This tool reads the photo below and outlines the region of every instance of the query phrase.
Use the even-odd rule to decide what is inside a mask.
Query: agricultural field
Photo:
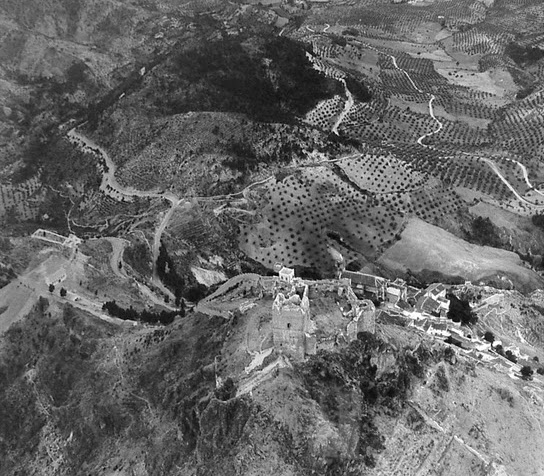
[[[537,274],[523,266],[520,258],[514,253],[489,247],[469,245],[448,232],[417,219],[413,219],[408,224],[399,241],[386,251],[378,260],[387,267],[404,270],[408,268],[415,272],[425,270],[436,270],[448,276],[465,276],[470,280],[476,281],[493,276],[497,277],[506,276],[515,281],[517,288],[531,291],[540,286],[540,280]]]
[[[367,155],[352,159],[346,159],[324,167],[310,168],[269,184],[261,216],[256,216],[254,221],[241,226],[240,243],[241,249],[254,259],[271,268],[278,261],[287,266],[297,265],[329,272],[334,271],[334,261],[329,249],[333,248],[342,252],[348,260],[365,260],[374,258],[397,239],[407,217],[414,215],[434,223],[440,223],[461,209],[465,203],[453,192],[442,188],[437,180],[431,187],[432,180],[421,173],[412,171],[409,166],[393,157],[383,157]]]
[[[484,203],[526,216],[544,204],[542,196],[531,185],[544,181],[538,166],[544,150],[541,135],[540,92],[530,94],[524,99],[514,101],[516,94],[524,87],[511,68],[514,63],[507,53],[507,45],[514,40],[512,31],[482,22],[487,8],[482,2],[427,2],[417,6],[392,5],[387,2],[360,2],[357,6],[335,7],[325,20],[325,10],[316,5],[306,26],[292,33],[311,47],[313,65],[329,77],[341,77],[365,84],[371,97],[363,102],[356,96],[349,110],[342,112],[346,99],[338,97],[322,102],[305,116],[305,122],[318,129],[329,130],[340,119],[338,134],[356,142],[361,154],[355,157],[330,156],[331,162],[321,167],[304,168],[268,183],[263,206],[249,205],[250,216],[240,217],[240,248],[249,256],[270,269],[276,262],[319,269],[330,273],[335,267],[329,248],[339,249],[347,258],[369,264],[382,252],[395,243],[408,220],[418,218],[430,224],[459,230],[457,214],[478,203]],[[445,17],[441,29],[426,28],[430,22],[440,23],[439,17]],[[360,11],[359,22],[345,22],[348,10],[354,20]],[[417,31],[427,42],[410,39]],[[334,20],[345,26],[331,26]],[[525,199],[520,202],[512,190]]]
[[[321,102],[318,106],[308,113],[304,119],[305,122],[311,126],[326,131],[330,131],[334,125],[336,119],[343,110],[345,99],[340,96],[336,96],[332,99]]]
[[[298,265],[321,270],[328,273],[334,272],[334,262],[328,247],[339,248],[351,259],[357,259],[375,256],[382,245],[393,240],[401,227],[400,214],[390,207],[373,203],[369,195],[348,183],[326,166],[313,169],[309,169],[270,184],[266,198],[267,204],[262,211],[262,220],[254,224],[241,226],[240,243],[241,249],[254,259],[271,268],[278,261],[287,266]]]
[[[43,198],[43,194],[40,190],[40,184],[38,179],[35,177],[22,183],[14,185],[12,184],[0,184],[0,224],[4,224],[8,220],[14,221],[18,220],[29,221],[34,221],[38,217],[40,205]]]
[[[1,186],[0,216],[14,215],[13,202],[19,203],[18,215],[29,221],[58,208],[57,223],[83,233],[143,233],[150,238],[170,204],[156,197],[162,193],[192,205],[173,210],[164,235],[169,252],[181,271],[199,263],[199,246],[213,257],[223,249],[235,268],[242,253],[269,269],[278,261],[330,271],[335,267],[329,248],[341,249],[348,259],[371,263],[395,241],[411,217],[459,231],[478,202],[527,216],[543,210],[544,198],[538,191],[544,181],[543,99],[544,59],[532,50],[544,41],[537,27],[540,16],[538,1],[441,0],[399,3],[386,0],[332,1],[312,2],[309,9],[267,7],[256,3],[247,9],[233,3],[221,8],[217,1],[209,4],[225,15],[223,42],[210,33],[218,26],[187,30],[188,41],[148,69],[138,71],[138,81],[79,131],[107,150],[116,169],[115,178],[122,188],[143,192],[139,198],[95,190],[106,167],[91,151],[73,152],[77,144],[58,142],[43,170],[54,189],[35,187],[34,182]],[[279,14],[290,21],[280,30],[250,26],[251,19],[268,17],[272,20]],[[165,16],[156,42],[184,22]],[[528,27],[521,35],[513,19]],[[67,159],[54,166],[56,155]],[[222,240],[221,229],[233,236]]]

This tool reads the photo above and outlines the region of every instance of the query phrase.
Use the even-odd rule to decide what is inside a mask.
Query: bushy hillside
[[[42,299],[28,317],[13,326],[0,340],[0,472],[7,476],[18,474],[57,476],[79,474],[116,475],[240,475],[274,473],[280,475],[401,475],[421,470],[424,475],[496,474],[502,461],[513,474],[533,474],[540,461],[537,449],[540,441],[532,429],[534,419],[542,419],[525,402],[534,390],[489,367],[479,365],[443,343],[397,325],[379,324],[377,336],[361,333],[355,341],[329,351],[322,351],[302,362],[281,366],[261,377],[243,371],[252,358],[246,351],[248,335],[257,331],[252,317],[239,313],[233,320],[192,313],[165,327],[123,327],[103,322],[70,307],[60,308]],[[502,436],[515,421],[518,438],[512,443]],[[270,300],[256,301],[257,314],[269,314]],[[283,358],[274,351],[259,368]],[[531,464],[512,455],[535,455]]]

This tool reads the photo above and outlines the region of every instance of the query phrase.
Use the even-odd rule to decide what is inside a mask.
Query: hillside
[[[256,348],[269,322],[272,300],[253,298],[250,311],[236,311],[234,320],[194,313],[165,328],[124,328],[102,321],[69,306],[60,307],[42,299],[27,317],[10,328],[0,340],[2,474],[134,474],[262,474],[271,468],[279,475],[328,474],[442,474],[540,474],[544,463],[538,450],[542,443],[535,425],[541,424],[542,383],[539,378],[531,382],[512,377],[417,329],[390,324],[378,318],[376,335],[360,333],[356,340],[332,350],[322,350],[302,362],[274,350],[258,363]],[[235,295],[215,299],[215,305],[241,309],[247,299]],[[312,299],[312,306],[327,306],[327,295]],[[542,347],[532,351],[542,356]]]
[[[408,223],[401,236],[400,240],[387,250],[379,259],[384,266],[405,270],[409,269],[413,272],[417,273],[425,270],[439,272],[446,276],[461,276],[471,281],[493,281],[497,286],[502,280],[508,287],[510,279],[515,288],[527,293],[542,287],[542,278],[523,264],[520,258],[514,253],[494,248],[468,244],[445,231],[417,219]]]
[[[117,5],[106,1],[83,5],[63,1],[25,13],[31,6],[16,8],[10,2],[2,10],[3,22],[11,27],[4,37],[5,77],[12,91],[5,109],[5,162],[0,209],[3,222],[17,233],[42,225],[83,236],[121,235],[134,242],[143,235],[153,242],[152,259],[156,260],[161,241],[181,279],[193,283],[197,277],[190,270],[208,260],[206,255],[219,256],[226,265],[204,266],[208,271],[229,275],[273,266],[278,261],[328,274],[335,268],[328,249],[332,246],[362,268],[384,272],[377,260],[397,239],[414,216],[468,241],[506,249],[524,255],[541,256],[542,230],[523,224],[505,227],[499,219],[506,212],[525,219],[540,213],[544,206],[539,189],[539,127],[540,75],[537,36],[515,36],[509,18],[520,18],[519,8],[495,3],[438,1],[419,6],[374,1],[359,7],[333,2],[306,10],[298,3],[287,7],[185,2],[181,5],[129,2]],[[303,231],[282,220],[281,230],[273,223],[284,213],[292,214],[288,204],[277,203],[285,175],[297,177],[295,181],[327,182],[330,170],[334,179],[319,186],[346,190],[341,202],[322,209],[309,200],[300,211],[308,222]],[[484,244],[471,229],[481,216],[491,219],[497,236]],[[267,199],[266,216],[255,215],[262,198],[249,193],[247,186]],[[42,34],[47,51],[31,42]],[[302,184],[312,198],[324,193]],[[334,222],[348,210],[349,219]],[[534,26],[530,18],[525,19],[529,32]],[[179,209],[173,203],[192,203]]]
[[[544,11],[541,0],[437,0],[405,2],[386,0],[233,0],[0,0],[0,472],[1,476],[310,475],[514,476],[544,474],[543,442],[544,191]]]

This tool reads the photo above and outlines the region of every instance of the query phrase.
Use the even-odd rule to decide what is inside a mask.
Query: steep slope
[[[442,475],[540,474],[544,463],[537,448],[543,443],[537,428],[544,415],[529,401],[542,398],[541,383],[520,381],[474,360],[455,348],[404,326],[379,323],[376,336],[362,332],[354,342],[310,357],[304,363],[273,352],[250,371],[248,365],[256,354],[249,349],[261,340],[258,329],[270,312],[270,299],[255,300],[252,312],[237,311],[233,320],[194,313],[168,327],[126,329],[97,320],[69,307],[59,308],[44,301],[24,320],[14,326],[0,339],[0,469],[4,475],[142,474],[255,475],[272,471],[279,475],[401,474]],[[230,300],[230,309],[247,304],[245,300]],[[516,427],[516,436],[512,442],[512,427]]]

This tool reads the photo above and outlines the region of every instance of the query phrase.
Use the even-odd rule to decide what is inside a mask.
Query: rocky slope
[[[5,475],[344,475],[543,475],[543,374],[543,292],[521,295],[542,287],[542,182],[541,87],[544,82],[538,0],[520,2],[440,1],[415,4],[385,1],[271,2],[96,0],[0,0],[0,286],[9,283],[0,297],[0,320],[16,321],[0,338],[0,474]],[[472,333],[492,335],[540,373],[524,379],[496,349],[488,352],[500,361],[492,365],[455,345],[405,324],[397,311],[380,315],[375,335],[362,333],[349,344],[336,343],[303,361],[287,357],[270,346],[271,300],[241,293],[215,310],[205,304],[166,326],[126,323],[104,315],[103,302],[115,300],[133,314],[154,308],[178,311],[181,297],[195,303],[225,278],[243,273],[269,274],[278,262],[296,267],[297,274],[317,278],[334,276],[341,253],[350,269],[409,278],[411,283],[479,281],[466,291],[480,318]],[[39,226],[88,239],[76,250],[28,238]],[[46,288],[48,254],[67,272],[68,300]],[[338,314],[339,303],[331,296],[318,302],[331,315]]]
[[[188,474],[254,475],[273,472],[280,475],[337,474],[393,475],[541,474],[544,462],[540,456],[541,384],[513,379],[464,355],[461,351],[409,329],[381,322],[375,335],[361,333],[358,340],[332,351],[322,351],[303,362],[283,358],[273,352],[253,372],[244,370],[252,359],[244,343],[255,330],[255,315],[270,313],[271,300],[255,301],[256,307],[232,320],[193,313],[167,327],[129,329],[102,322],[68,306],[62,308],[43,299],[27,318],[15,325],[0,339],[0,445],[2,474],[64,475],[85,474],[121,475]],[[279,357],[283,363],[262,381],[253,378]]]

